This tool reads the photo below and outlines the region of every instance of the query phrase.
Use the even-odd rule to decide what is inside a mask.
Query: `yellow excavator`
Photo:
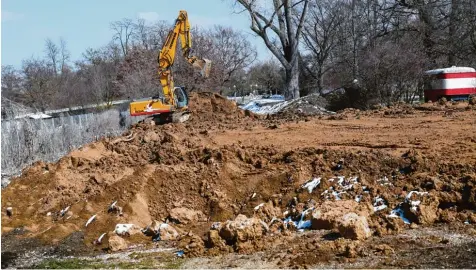
[[[185,90],[180,87],[175,87],[171,68],[174,63],[178,39],[180,37],[183,57],[195,68],[199,70],[202,77],[206,78],[210,75],[211,61],[207,59],[197,57],[192,54],[192,44],[190,30],[190,25],[186,11],[181,10],[175,22],[173,29],[169,31],[168,35],[158,56],[159,76],[163,91],[163,95],[155,96],[151,98],[136,100],[130,103],[130,112],[131,116],[151,115],[156,122],[183,122],[189,119],[190,114],[188,108],[188,96]]]

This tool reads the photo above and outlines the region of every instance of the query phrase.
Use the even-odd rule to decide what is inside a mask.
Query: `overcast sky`
[[[233,13],[234,9],[232,4],[233,0],[95,0],[1,0],[1,64],[21,67],[22,60],[32,57],[43,57],[45,41],[48,37],[58,43],[60,36],[65,39],[73,61],[80,59],[83,52],[89,47],[97,48],[107,44],[113,35],[110,29],[110,23],[125,18],[142,18],[148,21],[163,20],[170,21],[171,25],[181,9],[187,10],[191,24],[206,27],[218,24],[229,26],[246,32],[249,39],[258,49],[260,59],[266,59],[271,57],[260,38],[256,37],[249,28],[249,18],[246,13],[238,14]]]

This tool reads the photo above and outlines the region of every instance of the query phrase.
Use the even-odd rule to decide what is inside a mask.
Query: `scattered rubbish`
[[[399,217],[407,224],[411,224],[410,220],[406,217],[403,209],[402,209],[405,203],[406,204],[410,205],[411,209],[411,211],[416,212],[418,211],[418,207],[422,201],[418,200],[412,200],[412,199],[414,195],[421,196],[428,194],[428,192],[410,191],[405,198],[404,202],[400,203],[396,208],[392,210],[388,216],[389,217],[394,218]]]
[[[100,235],[98,239],[94,241],[94,244],[98,245],[102,243],[102,241],[103,237],[107,234],[105,233],[104,233]]]
[[[333,190],[332,195],[333,195],[335,200],[341,200],[341,197],[339,195],[346,193],[345,191],[340,192],[334,191]]]
[[[393,185],[388,178],[389,177],[384,176],[383,178],[377,180],[378,184],[379,182],[381,186],[393,186]]]
[[[257,211],[263,206],[264,206],[265,203],[262,203],[257,206],[253,208],[255,209],[253,210]]]
[[[108,212],[112,212],[115,208],[117,203],[117,200],[113,202],[108,208]]]
[[[391,211],[388,217],[393,218],[401,218],[404,222],[405,224],[409,224],[411,223],[409,219],[405,217],[404,212],[400,207],[401,205],[398,206],[398,207]]]
[[[53,213],[49,212],[45,215],[47,216],[51,216],[52,214]]]
[[[123,235],[127,234],[130,229],[135,225],[133,224],[117,224],[114,232],[118,235]]]
[[[13,208],[11,207],[7,207],[6,209],[6,213],[8,217],[11,217],[13,214]]]
[[[152,240],[153,242],[157,242],[161,240],[160,235],[159,233],[157,234],[154,236],[153,236]]]
[[[70,208],[70,206],[67,206],[67,207],[61,210],[60,212],[60,216],[62,217],[67,213]]]
[[[179,257],[182,257],[184,255],[184,251],[182,250],[178,251],[174,253]]]
[[[301,213],[299,221],[293,221],[291,217],[292,216],[290,216],[285,219],[284,220],[284,224],[289,227],[289,223],[293,223],[293,224],[298,230],[302,231],[302,230],[311,228],[311,220],[304,220],[304,219],[309,212],[315,209],[313,208],[308,208]]]
[[[220,228],[221,226],[221,222],[215,222],[211,225],[211,229],[215,229],[215,230]]]
[[[85,227],[86,227],[96,219],[96,214],[94,215],[88,219],[88,220],[85,225]]]
[[[301,213],[301,216],[299,221],[297,225],[297,227],[299,230],[303,229],[307,229],[311,228],[311,220],[304,220],[304,217],[305,219],[307,213],[315,209],[313,208],[309,208]]]
[[[300,187],[303,188],[307,189],[309,193],[313,193],[311,192],[320,184],[321,180],[321,178],[313,178],[313,179],[307,182]]]
[[[387,206],[384,199],[379,196],[378,196],[374,198],[373,207],[375,212],[380,211],[387,208]]]
[[[343,169],[344,159],[340,159],[338,163],[332,168],[335,172],[336,171]]]

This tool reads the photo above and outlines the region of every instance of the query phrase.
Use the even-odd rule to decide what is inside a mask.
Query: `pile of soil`
[[[56,245],[77,231],[84,235],[84,245],[91,250],[107,250],[117,224],[132,224],[144,229],[155,221],[166,222],[175,228],[180,235],[172,244],[184,250],[187,256],[213,255],[232,252],[251,253],[260,250],[271,250],[277,245],[283,245],[299,229],[298,222],[308,220],[313,224],[318,219],[314,211],[325,203],[338,200],[353,201],[366,209],[363,214],[373,235],[383,235],[397,233],[411,226],[398,217],[389,217],[389,210],[396,209],[402,212],[411,224],[430,225],[436,222],[451,223],[476,222],[476,165],[455,159],[442,162],[438,156],[428,156],[414,149],[399,157],[379,149],[359,150],[331,149],[323,147],[302,147],[287,151],[268,146],[246,145],[239,142],[227,145],[217,144],[209,134],[232,129],[244,130],[269,123],[250,113],[242,111],[231,101],[212,93],[191,94],[192,117],[185,123],[157,126],[148,121],[133,126],[128,133],[116,138],[104,138],[72,152],[55,163],[38,162],[26,170],[2,191],[2,235],[21,227],[26,231],[20,237],[37,239],[46,245]],[[137,231],[125,238],[127,246],[153,244],[151,236]],[[352,240],[341,240],[328,247],[320,247],[327,252],[351,252]],[[234,230],[232,221],[251,226],[249,230]],[[306,183],[318,177],[321,181],[311,191]],[[339,234],[337,226],[327,228]],[[387,210],[374,210],[383,204]],[[411,197],[421,193],[421,198]],[[11,207],[7,216],[6,207]],[[96,241],[104,234],[102,241]]]

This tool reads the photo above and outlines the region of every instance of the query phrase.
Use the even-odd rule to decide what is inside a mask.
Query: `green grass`
[[[107,268],[104,264],[92,261],[73,258],[75,259],[68,259],[64,260],[56,259],[50,259],[43,261],[39,264],[34,267],[34,268],[39,269],[75,269],[92,268],[90,269]]]
[[[49,259],[42,262],[33,268],[40,269],[86,269],[84,268],[93,269],[112,269],[116,268],[125,269],[152,269],[157,268],[157,261],[152,258],[147,258],[138,262],[129,262],[125,261],[113,262],[114,261],[107,262],[99,261],[83,260],[75,258],[73,259]],[[177,269],[182,263],[172,262],[169,264],[167,264],[165,268],[172,269]]]

